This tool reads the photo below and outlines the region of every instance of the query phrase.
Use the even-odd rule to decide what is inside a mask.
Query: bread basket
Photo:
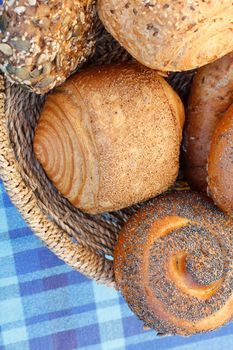
[[[45,97],[41,95],[37,95],[18,85],[13,85],[0,76],[0,136],[1,140],[0,147],[0,176],[11,199],[35,234],[60,258],[73,268],[85,275],[109,286],[115,286],[112,256],[118,233],[126,220],[139,206],[135,206],[116,212],[93,216],[85,214],[71,205],[65,198],[60,195],[46,176],[40,165],[35,159],[32,146],[34,131]],[[131,60],[130,56],[104,29],[97,18],[95,26],[95,37],[96,43],[95,52],[85,65],[90,65]],[[193,72],[175,73],[168,76],[169,81],[185,102],[192,78]]]

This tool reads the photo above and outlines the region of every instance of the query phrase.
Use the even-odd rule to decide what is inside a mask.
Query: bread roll
[[[27,85],[35,92],[40,93],[44,93],[63,82],[91,53],[94,43],[91,37],[93,17],[95,13],[95,0],[51,0],[47,1],[41,0],[20,0],[16,1],[4,1],[2,9],[0,12],[0,67],[11,81]]]
[[[217,205],[225,212],[232,216],[233,216],[233,104],[225,114],[222,119],[219,123],[215,131],[212,139],[210,151],[208,159],[208,185],[210,192],[211,197],[212,197]]]
[[[48,176],[63,195],[69,199],[72,204],[86,212],[93,214],[103,212],[117,210],[152,197],[164,191],[176,180],[179,164],[179,153],[184,117],[183,105],[177,95],[162,77],[158,76],[156,72],[134,63],[112,65],[90,68],[74,76],[47,98],[35,135],[34,146],[35,154],[45,170]]]
[[[161,334],[175,334],[188,335],[213,330],[231,320],[233,316],[233,291],[232,287],[233,269],[233,220],[223,214],[205,195],[188,192],[176,192],[158,197],[151,203],[139,211],[128,221],[120,234],[114,253],[114,266],[116,282],[130,307],[149,328],[154,328]]]
[[[213,63],[199,69],[193,81],[189,98],[187,110],[183,144],[184,164],[185,176],[191,188],[197,190],[206,192],[207,186],[207,160],[214,131],[219,121],[223,116],[226,111],[233,102],[233,52]]]
[[[156,1],[156,0],[145,1],[137,0],[98,0],[98,10],[100,17],[106,28],[121,44],[135,58],[140,62],[148,67],[162,71],[180,71],[187,70],[202,66],[223,56],[233,50],[233,25],[232,21],[233,15],[233,8],[231,0],[190,1],[184,0],[179,1],[165,0]]]

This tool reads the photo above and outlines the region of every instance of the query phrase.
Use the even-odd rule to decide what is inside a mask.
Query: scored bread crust
[[[154,71],[135,63],[127,63],[90,68],[85,70],[72,77],[48,97],[35,134],[34,147],[35,153],[45,170],[48,176],[63,195],[69,199],[71,203],[84,211],[92,214],[120,209],[152,197],[166,190],[175,181],[179,166],[179,154],[184,118],[184,111],[182,102],[165,80]]]
[[[196,68],[206,64],[219,58],[233,50],[233,35],[232,28],[233,8],[231,0],[191,1],[152,0],[148,1],[134,0],[99,0],[97,4],[98,13],[107,30],[113,35],[130,54],[140,62],[148,67],[162,71],[181,71]]]

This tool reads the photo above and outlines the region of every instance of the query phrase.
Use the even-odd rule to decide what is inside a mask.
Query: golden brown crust
[[[219,123],[214,133],[211,144],[211,147],[208,160],[208,186],[211,196],[214,200],[217,205],[225,212],[232,216],[233,216],[233,104],[224,115],[222,119]]]
[[[47,1],[41,0],[21,0],[17,1],[4,1],[2,9],[0,6],[0,67],[11,81],[27,85],[36,93],[44,93],[51,89],[55,86],[59,85],[91,54],[94,43],[91,33],[92,33],[93,18],[95,14],[95,0],[51,0]]]
[[[115,210],[152,197],[164,191],[176,180],[179,164],[179,153],[184,117],[183,106],[179,98],[165,81],[152,70],[135,63],[112,65],[90,68],[72,77],[54,93],[49,96],[45,105],[36,133],[34,144],[35,153],[50,178],[56,186],[74,205],[87,212],[94,213]]]
[[[184,166],[186,178],[192,188],[196,190],[206,191],[207,187],[207,160],[213,133],[219,121],[225,112],[233,102],[233,52],[221,59],[198,70],[193,82],[189,98],[183,144],[184,156]]]
[[[233,221],[217,209],[208,197],[194,192],[185,191],[183,192],[176,192],[158,197],[153,202],[137,212],[127,223],[120,234],[114,253],[114,266],[117,285],[131,308],[148,327],[156,329],[159,333],[188,335],[212,330],[229,321],[233,315],[233,294],[232,290],[233,272]]]
[[[141,63],[151,68],[163,71],[179,71],[192,69],[202,66],[219,58],[225,55],[233,50],[233,38],[232,27],[233,9],[231,0],[191,1],[184,0],[182,1],[162,0],[158,1],[152,0],[148,1],[130,0],[99,0],[97,6],[100,17],[108,31]]]

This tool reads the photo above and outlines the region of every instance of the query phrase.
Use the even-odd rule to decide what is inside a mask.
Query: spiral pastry
[[[120,234],[114,257],[115,276],[118,285],[130,307],[147,326],[154,329],[163,334],[176,334],[187,335],[212,330],[224,324],[232,318],[233,310],[233,221],[217,209],[208,198],[203,195],[187,191],[182,192],[176,192],[159,197],[153,202],[135,214],[126,225]]]

